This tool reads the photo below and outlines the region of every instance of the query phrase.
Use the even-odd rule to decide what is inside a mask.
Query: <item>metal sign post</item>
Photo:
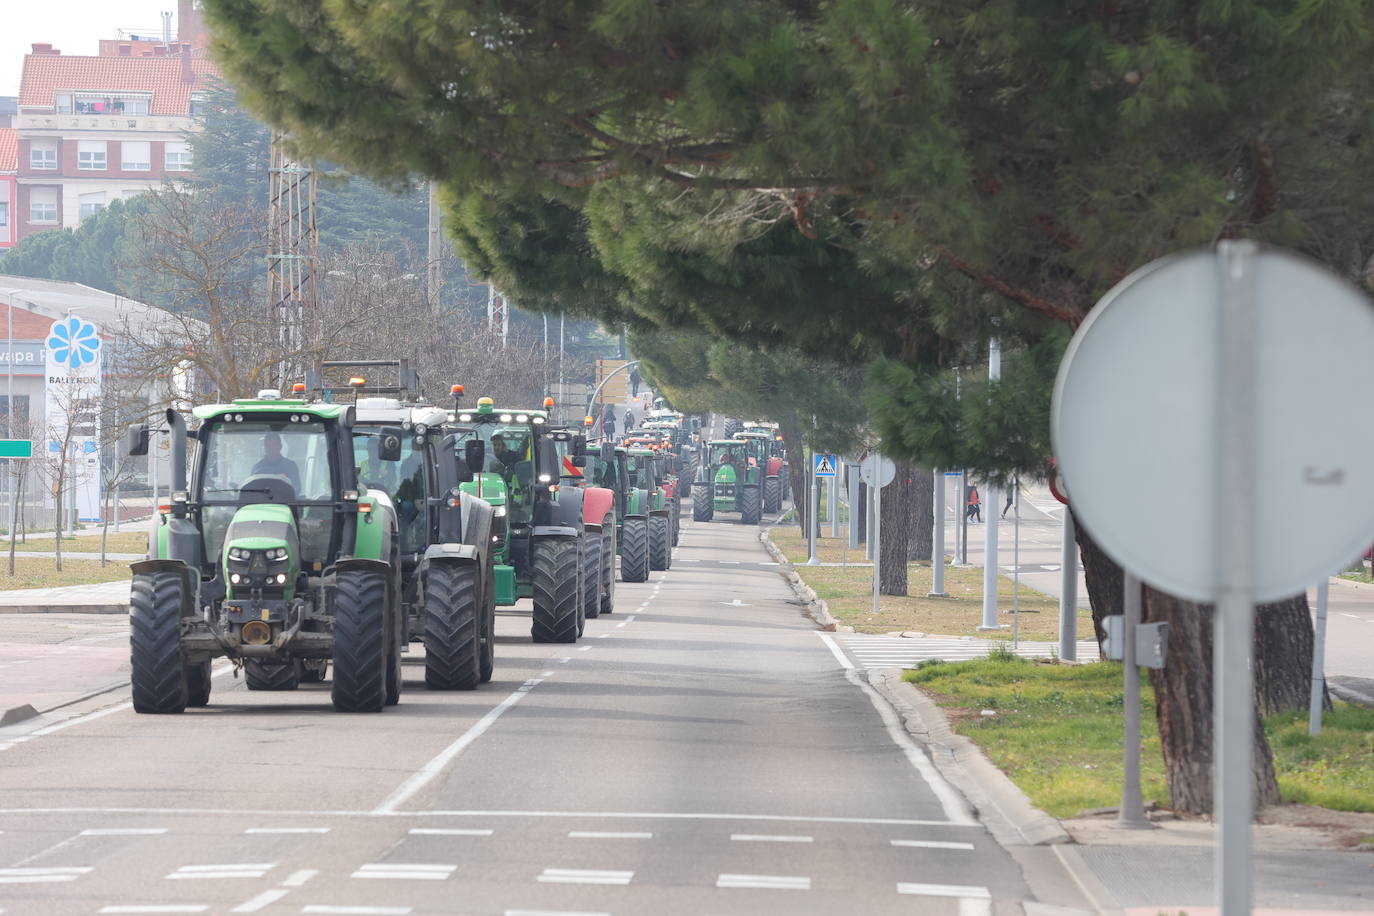
[[[1064,511],[1061,539],[1061,585],[1059,630],[1060,634],[1059,647],[1060,657],[1067,661],[1076,661],[1077,588],[1078,580],[1077,570],[1078,554],[1074,530],[1074,522],[1072,513],[1066,504]]]
[[[1314,737],[1320,734],[1324,701],[1324,648],[1328,608],[1329,580],[1325,579],[1317,586],[1317,607],[1316,611],[1309,711],[1309,734]]]
[[[859,525],[861,494],[861,482],[858,466],[850,462],[848,466],[848,517],[849,549],[856,550],[860,544],[860,529]]]
[[[817,540],[819,525],[819,479],[813,467],[811,477],[811,483],[808,509],[807,530],[809,546],[809,556],[805,565],[813,566],[820,564],[817,555]]]
[[[839,508],[838,489],[839,477],[842,473],[843,461],[836,456],[835,465],[836,474],[829,479],[828,488],[828,505],[832,538],[839,538]]]
[[[1137,654],[1137,629],[1141,616],[1141,581],[1123,567],[1123,612],[1122,630],[1124,686],[1123,701],[1124,719],[1124,749],[1122,794],[1116,826],[1126,829],[1150,829],[1154,826],[1145,815],[1140,780],[1141,737],[1140,732],[1140,687]]]
[[[881,493],[884,483],[880,477],[872,482],[873,502],[873,611],[875,615],[880,612],[881,541]]]
[[[944,559],[945,539],[945,505],[946,475],[939,469],[935,469],[933,476],[934,525],[932,559],[932,587],[927,597],[949,597],[944,585],[945,569]]]

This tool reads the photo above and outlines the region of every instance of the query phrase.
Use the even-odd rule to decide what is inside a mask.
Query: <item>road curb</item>
[[[936,765],[950,782],[954,784],[976,808],[986,812],[990,809],[1000,816],[1008,829],[994,831],[1005,844],[1037,846],[1073,843],[1072,838],[1057,820],[1034,806],[1023,792],[969,739],[953,731],[942,709],[914,686],[902,679],[901,670],[893,668],[874,672],[870,680],[901,717],[908,732],[928,748]]]
[[[818,598],[814,590],[807,586],[795,570],[793,565],[769,538],[767,529],[760,529],[759,539],[773,560],[778,563],[780,572],[803,601],[805,613],[824,631],[835,632],[839,630],[839,623],[830,613],[825,601]]]
[[[128,614],[131,606],[127,603],[121,604],[108,604],[36,605],[0,605],[0,614],[59,614],[63,613],[82,614],[100,614],[115,615]]]
[[[1119,916],[1125,912],[1088,864],[1084,860],[1078,847],[1074,845],[1054,845],[1053,852],[1089,903],[1102,916]],[[1160,908],[1166,910],[1172,908]]]
[[[12,725],[35,717],[39,715],[38,711],[30,704],[23,704],[5,710],[0,716],[0,727]]]

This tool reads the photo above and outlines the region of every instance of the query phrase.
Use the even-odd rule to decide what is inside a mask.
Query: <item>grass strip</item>
[[[974,741],[1027,795],[1033,803],[1055,817],[1073,817],[1086,810],[1119,805],[1122,775],[1122,736],[1123,674],[1120,662],[1103,662],[1081,665],[1063,665],[1032,661],[995,651],[989,658],[955,663],[928,662],[904,675],[943,708],[954,730]],[[1283,800],[1345,811],[1374,812],[1374,710],[1338,702],[1325,716],[1321,736],[1309,737],[1305,712],[1282,713],[1265,720]],[[1142,787],[1144,799],[1168,808],[1169,797],[1154,715],[1154,696],[1147,679],[1142,677]]]
[[[0,573],[0,590],[54,587],[100,583],[131,579],[128,563],[123,561],[111,561],[103,568],[98,560],[88,560],[64,559],[62,572],[54,570],[54,559],[45,557],[17,557],[15,561],[15,575],[11,576]],[[7,558],[0,558],[0,571],[8,569]]]

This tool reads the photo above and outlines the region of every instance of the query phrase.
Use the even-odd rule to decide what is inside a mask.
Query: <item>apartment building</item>
[[[15,126],[16,166],[9,211],[13,242],[46,229],[73,228],[115,200],[127,198],[160,186],[168,178],[189,177],[193,164],[187,134],[197,129],[205,90],[216,76],[214,64],[203,49],[202,33],[196,29],[194,41],[156,41],[141,39],[101,41],[97,56],[63,54],[49,44],[34,44],[23,65]],[[0,138],[0,158],[6,147]]]

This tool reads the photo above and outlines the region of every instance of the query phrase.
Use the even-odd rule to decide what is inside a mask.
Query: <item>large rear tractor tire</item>
[[[693,505],[693,521],[698,522],[708,522],[712,520],[714,512],[714,500],[713,487],[711,483],[706,482],[692,485],[691,493]]]
[[[333,594],[334,634],[333,678],[331,696],[334,707],[339,712],[379,712],[387,703],[387,582],[384,574],[362,570],[345,570],[337,573],[337,584]]]
[[[579,591],[579,559],[578,538],[569,536],[537,537],[533,546],[533,609],[531,635],[535,643],[572,643],[577,641],[581,603]]]
[[[782,491],[781,480],[776,476],[770,476],[765,479],[762,492],[763,500],[763,511],[770,514],[778,513],[781,509],[782,497]]]
[[[180,645],[182,593],[182,578],[175,572],[135,574],[132,584],[130,624],[132,698],[135,712],[149,714],[183,713],[188,703],[188,684]]]
[[[671,522],[667,516],[656,515],[649,518],[649,565],[651,570],[660,571],[668,569],[671,563]]]
[[[624,520],[622,535],[624,540],[621,549],[621,579],[625,582],[642,582],[647,581],[650,569],[650,531],[648,518],[643,517],[635,517]]]
[[[187,706],[200,708],[208,705],[211,692],[211,661],[207,659],[201,662],[193,664],[187,664],[185,668],[187,687]]]
[[[583,601],[586,619],[594,619],[600,615],[601,607],[602,561],[601,562],[602,538],[600,532],[588,532],[584,539],[583,560]]]
[[[434,690],[474,690],[481,681],[481,659],[482,643],[479,628],[479,593],[478,568],[472,564],[457,564],[450,562],[436,562],[430,566],[426,578],[424,620],[425,680],[427,688]]]
[[[287,691],[297,689],[303,675],[303,663],[297,659],[277,660],[247,659],[244,668],[245,681],[249,691]]]
[[[601,571],[602,585],[600,614],[613,614],[614,606],[616,547],[615,526],[614,518],[608,515],[603,522],[601,552]]]
[[[762,517],[762,505],[760,489],[757,485],[745,485],[740,487],[738,504],[740,511],[742,524],[749,525],[758,525]]]

